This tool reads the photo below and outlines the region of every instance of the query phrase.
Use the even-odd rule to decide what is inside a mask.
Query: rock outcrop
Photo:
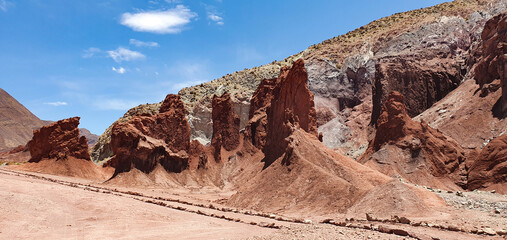
[[[208,161],[209,152],[209,147],[204,146],[197,140],[193,140],[190,142],[190,146],[188,154],[189,154],[189,169],[192,170],[200,169],[204,169],[207,167]]]
[[[213,146],[214,150],[215,161],[220,162],[221,160],[221,149],[223,148],[227,151],[231,151],[235,149],[239,146],[240,138],[239,127],[240,129],[240,119],[238,115],[233,111],[233,107],[231,99],[229,93],[225,93],[221,96],[213,96],[212,106],[213,132],[211,144]]]
[[[390,92],[395,91],[401,92],[406,98],[407,113],[410,117],[414,117],[428,108],[458,86],[462,78],[461,67],[459,63],[453,57],[450,51],[446,52],[441,49],[437,50],[426,49],[418,54],[411,55],[393,56],[381,58],[376,65],[375,80],[373,86],[373,107],[371,121],[375,124],[380,115],[381,111],[380,107],[384,104]]]
[[[481,35],[482,43],[478,51],[480,56],[474,69],[477,82],[481,88],[481,96],[486,96],[489,92],[493,92],[502,87],[502,97],[499,101],[498,111],[504,118],[507,113],[507,59],[505,54],[507,53],[507,13],[504,12],[488,20]]]
[[[91,150],[91,157],[94,162],[98,162],[110,159],[113,155],[111,144],[111,140],[112,130],[113,126],[117,123],[124,123],[128,121],[133,117],[137,115],[144,114],[157,114],[162,103],[156,103],[154,104],[143,104],[130,109],[119,119],[106,129],[102,135],[98,139],[96,143]]]
[[[377,122],[377,130],[374,138],[371,142],[365,154],[361,157],[360,162],[390,176],[396,176],[401,177],[413,183],[429,186],[447,189],[455,189],[459,186],[465,188],[467,179],[466,180],[465,158],[463,149],[453,140],[445,136],[440,132],[428,126],[426,123],[413,121],[408,114],[404,102],[404,96],[397,92],[391,92],[388,96]]]
[[[267,110],[271,104],[271,101],[273,97],[273,91],[277,83],[277,79],[264,79],[259,85],[253,95],[251,100],[248,125],[246,126],[245,133],[246,138],[250,140],[253,145],[259,149],[262,150],[266,144],[267,128]]]
[[[44,159],[65,159],[69,157],[73,157],[79,159],[91,160],[88,150],[88,145],[86,137],[83,136],[79,137],[79,131],[78,127],[80,118],[77,117],[61,120],[48,126],[45,126],[38,130],[34,131],[32,140],[29,141],[27,145],[31,155],[29,162],[39,162]]]
[[[270,105],[267,110],[267,127],[266,144],[263,149],[266,164],[269,165],[284,153],[288,143],[285,139],[292,133],[294,127],[300,128],[305,131],[317,137],[316,113],[314,108],[313,93],[309,90],[307,85],[308,77],[306,70],[304,67],[304,61],[301,59],[294,63],[290,70],[287,66],[283,68],[277,80],[277,83],[273,90],[273,94]]]
[[[495,190],[500,193],[507,194],[507,133],[494,139],[485,146],[477,157],[471,164],[468,175],[468,189],[472,190],[477,189],[484,189]]]
[[[185,116],[185,109],[183,103],[178,95],[168,94],[161,106],[159,113],[154,115],[146,114],[135,116],[125,123],[117,123],[112,127],[111,144],[113,153],[115,154],[110,164],[116,169],[115,175],[124,172],[129,172],[133,167],[146,173],[151,172],[157,165],[161,165],[169,172],[180,172],[188,167],[188,153],[190,146],[190,128]]]

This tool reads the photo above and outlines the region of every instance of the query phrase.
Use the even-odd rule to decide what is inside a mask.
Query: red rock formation
[[[189,157],[189,169],[193,170],[200,169],[205,169],[208,162],[208,157],[207,153],[209,152],[207,147],[203,146],[198,140],[192,140],[190,144],[189,153],[188,151]]]
[[[136,168],[146,173],[150,172],[159,164],[165,168],[168,172],[180,172],[188,167],[188,153],[190,146],[190,128],[185,116],[185,109],[183,103],[178,95],[169,94],[165,99],[159,113],[154,115],[146,114],[136,116],[124,123],[117,123],[113,126],[111,140],[112,151],[115,155],[111,161],[110,165],[116,168],[115,175],[122,172],[127,172],[132,168]]]
[[[474,70],[476,79],[481,88],[481,96],[486,96],[489,92],[493,92],[499,89],[501,85],[502,91],[502,97],[500,109],[502,113],[507,114],[507,68],[505,64],[507,60],[505,56],[507,52],[507,13],[502,13],[489,20],[485,25],[481,36],[482,44],[479,50],[478,55],[480,56]]]
[[[80,117],[74,117],[67,119],[61,120],[48,126],[45,126],[38,130],[35,130],[33,138],[27,143],[31,156],[30,162],[38,162],[44,159],[64,159],[70,157],[81,159],[90,160],[90,156],[88,150],[88,145],[86,137],[79,137],[79,130],[78,128]]]
[[[458,86],[462,78],[459,63],[452,56],[452,54],[430,49],[424,49],[418,54],[400,55],[380,58],[375,67],[375,76],[372,93],[373,105],[371,123],[372,125],[376,124],[377,120],[381,113],[381,108],[387,99],[387,95],[393,91],[397,91],[403,94],[406,98],[407,113],[410,117],[414,117],[428,108]]]
[[[221,160],[221,155],[220,153],[222,146],[225,150],[230,151],[235,149],[239,146],[240,136],[239,132],[240,122],[239,116],[234,112],[232,102],[229,93],[224,93],[221,97],[214,95],[212,102],[212,108],[213,130],[212,140],[211,144],[215,150],[215,161],[220,162]]]
[[[473,161],[469,170],[468,179],[468,189],[472,190],[485,188],[490,189],[494,189],[503,194],[507,194],[507,133],[496,138],[483,148],[478,157]]]
[[[273,90],[277,83],[277,79],[276,78],[274,79],[265,79],[261,81],[256,90],[253,94],[251,100],[250,99],[249,119],[253,118],[256,112],[261,109],[266,108],[270,103],[273,96]]]
[[[464,156],[463,149],[453,140],[445,136],[440,132],[428,126],[426,123],[413,121],[409,116],[405,107],[403,95],[397,92],[393,92],[389,94],[377,123],[378,129],[365,154],[361,157],[359,161],[384,173],[391,176],[396,175],[400,176],[413,183],[448,189],[456,189],[456,185],[466,187],[466,174],[464,164]]]
[[[316,113],[314,108],[313,93],[309,90],[307,85],[308,77],[303,60],[299,59],[293,64],[292,68],[284,67],[281,72],[276,82],[277,83],[273,90],[273,96],[269,107],[267,110],[267,127],[266,144],[263,150],[266,156],[265,163],[269,165],[284,153],[288,142],[284,139],[292,133],[292,127],[298,127],[311,134],[317,137]]]
[[[264,81],[263,79],[254,93],[251,101],[249,113],[249,121],[245,129],[245,137],[250,140],[253,145],[259,149],[263,149],[266,143],[267,129],[267,109],[270,105],[273,97],[273,90],[277,83],[277,79],[265,79]]]

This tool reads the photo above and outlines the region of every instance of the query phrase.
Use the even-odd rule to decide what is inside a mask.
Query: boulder
[[[80,159],[90,160],[90,156],[88,150],[88,143],[86,137],[79,137],[79,130],[78,128],[80,117],[75,117],[71,118],[65,119],[41,128],[33,132],[33,137],[27,144],[31,157],[29,162],[38,162],[44,159],[65,159],[69,157]]]

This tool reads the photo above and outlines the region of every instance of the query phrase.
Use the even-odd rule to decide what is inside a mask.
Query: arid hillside
[[[31,138],[33,134],[33,130],[37,129],[44,125],[44,122],[38,118],[4,90],[0,88],[0,152],[26,144]]]
[[[0,88],[0,152],[6,151],[21,145],[25,145],[33,137],[33,131],[38,129],[46,125],[53,123],[52,121],[47,121],[41,120],[20,103],[8,93],[4,90]],[[97,135],[90,133],[90,131],[86,129],[80,129],[80,134],[87,137],[89,141],[88,144],[92,146],[98,139]]]
[[[179,93],[186,107],[191,131],[191,139],[199,140],[203,144],[209,143],[212,135],[211,102],[214,94],[219,95],[227,91],[231,96],[236,114],[240,117],[240,128],[244,127],[248,120],[250,99],[261,80],[276,78],[282,66],[290,66],[296,59],[303,58],[309,75],[309,88],[315,95],[315,100],[319,130],[324,135],[324,144],[354,158],[360,156],[366,149],[372,129],[367,127],[378,114],[379,108],[373,107],[373,101],[382,101],[376,104],[380,107],[388,93],[374,98],[372,92],[377,63],[388,64],[395,64],[400,55],[418,56],[423,49],[430,49],[434,55],[426,62],[422,61],[423,67],[430,70],[422,74],[421,81],[431,81],[445,72],[444,92],[436,93],[422,85],[414,91],[432,96],[423,103],[408,103],[408,110],[411,117],[420,113],[444,96],[448,92],[456,88],[469,70],[467,58],[471,48],[476,45],[486,20],[506,9],[506,3],[502,1],[457,0],[432,7],[397,14],[383,18],[343,35],[321,42],[285,59],[257,67],[238,71],[209,82],[183,89]],[[102,135],[92,150],[93,161],[102,161],[112,156],[110,142],[111,126]],[[118,122],[124,122],[137,113],[149,112],[156,113],[161,103],[141,105],[130,110]],[[394,85],[385,87],[383,91],[396,90],[408,94]],[[446,64],[437,69],[432,65],[440,62]],[[413,57],[413,61],[421,61]],[[409,93],[408,98],[412,99]]]

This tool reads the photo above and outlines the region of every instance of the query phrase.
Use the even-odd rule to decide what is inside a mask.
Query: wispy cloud
[[[68,105],[67,102],[59,101],[55,102],[46,102],[43,104],[54,106],[64,106]]]
[[[139,52],[128,49],[126,48],[120,47],[115,50],[107,51],[109,57],[110,57],[115,61],[119,63],[123,61],[129,61],[145,59],[145,55]]]
[[[94,105],[97,109],[102,110],[120,110],[125,111],[135,106],[139,105],[139,103],[135,101],[120,99],[101,99],[95,102],[94,101]]]
[[[223,17],[221,15],[217,10],[215,6],[207,5],[205,4],[206,11],[207,15],[207,18],[218,25],[223,25],[224,23]]]
[[[137,47],[157,47],[160,45],[156,42],[146,42],[134,39],[130,39],[129,43],[132,45],[136,46]]]
[[[224,25],[224,19],[216,14],[212,13],[208,13],[208,18],[212,21],[219,25]]]
[[[101,50],[99,48],[91,47],[83,51],[83,53],[82,57],[85,58],[90,58],[96,55],[97,54],[101,53]]]
[[[7,12],[9,5],[12,5],[12,3],[5,0],[0,0],[0,10],[4,12]]]
[[[131,28],[135,31],[144,32],[148,32],[162,34],[171,34],[180,33],[183,29],[183,27],[189,23],[194,18],[198,15],[189,9],[182,5],[179,5],[174,8],[164,11],[157,10],[155,11],[148,11],[137,13],[124,13],[121,18],[121,24]]]
[[[209,19],[219,25],[223,25],[224,24],[223,19],[223,18],[216,14],[212,13],[208,13],[208,19]]]
[[[121,67],[118,68],[112,67],[112,71],[113,71],[120,74],[124,74],[126,72],[125,68]]]

